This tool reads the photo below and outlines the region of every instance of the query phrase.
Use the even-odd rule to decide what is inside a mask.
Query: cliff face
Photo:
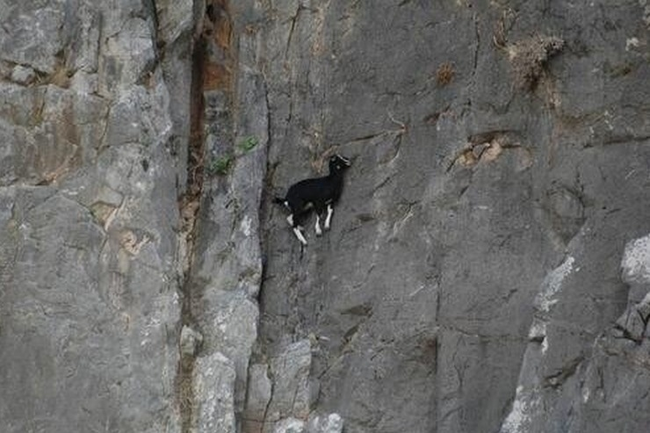
[[[0,364],[0,430],[6,432],[118,431],[125,432],[174,431],[179,415],[173,409],[174,382],[178,363],[177,330],[180,313],[178,286],[179,258],[177,232],[179,215],[176,197],[177,175],[185,164],[175,154],[175,146],[186,146],[174,138],[188,133],[182,122],[176,123],[172,97],[178,96],[166,84],[165,64],[161,62],[158,42],[166,41],[170,48],[169,67],[180,82],[187,63],[173,61],[173,44],[188,43],[192,20],[192,7],[171,26],[165,28],[150,5],[137,2],[36,1],[0,3],[2,26],[0,33],[0,137],[0,245]],[[181,97],[189,104],[189,91]]]
[[[645,1],[548,2],[392,1],[122,1],[50,0],[18,3],[0,1],[0,375],[0,423],[2,432],[348,432],[645,432],[650,421],[650,361],[646,328],[650,311],[650,234],[647,167],[650,161],[649,8]],[[353,160],[330,230],[317,239],[311,219],[306,230],[309,245],[303,249],[286,224],[284,211],[270,202],[295,181],[325,172],[327,157],[337,151]]]

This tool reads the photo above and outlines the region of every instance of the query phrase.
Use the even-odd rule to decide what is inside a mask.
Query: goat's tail
[[[291,212],[291,208],[286,200],[286,198],[282,198],[277,196],[274,196],[273,202],[282,206],[286,209],[290,210]]]

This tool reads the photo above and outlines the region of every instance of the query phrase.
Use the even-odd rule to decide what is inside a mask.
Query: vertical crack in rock
[[[647,432],[650,418],[648,351],[650,344],[650,248],[646,168],[650,159],[647,86],[647,0],[633,0],[609,9],[604,1],[580,8],[558,2],[385,1],[215,0],[57,1],[11,2],[0,18],[0,256],[0,372],[2,433],[36,430],[65,431],[67,426],[101,432],[340,433],[343,417],[349,431],[381,433],[595,431]],[[333,150],[353,159],[331,230],[316,239],[309,220],[309,247],[303,251],[268,196],[321,169]]]
[[[191,306],[193,297],[191,276],[197,230],[197,219],[200,207],[204,180],[204,159],[205,155],[204,134],[204,101],[203,96],[206,62],[206,40],[204,19],[209,20],[204,10],[198,10],[202,2],[194,2],[194,15],[197,37],[195,37],[192,53],[190,99],[190,134],[188,143],[186,191],[179,201],[182,224],[180,236],[181,266],[181,289],[183,296],[181,311],[181,324],[184,329],[193,326],[195,320]],[[193,381],[196,350],[182,351],[177,376],[177,393],[181,419],[181,429],[183,433],[189,433],[192,429],[195,406],[194,385]],[[181,350],[184,343],[181,338],[180,344]]]
[[[472,81],[476,82],[475,81],[475,76],[477,71],[479,55],[481,44],[480,30],[479,25],[480,27],[480,22],[479,18],[476,13],[473,18],[475,35],[476,37],[476,46],[473,54],[472,69]]]
[[[289,55],[289,51],[290,49],[294,31],[296,27],[296,24],[300,14],[303,7],[302,4],[298,4],[295,14],[290,18],[291,25],[289,31],[286,44],[285,53],[285,59],[288,59]]]
[[[192,64],[191,126],[188,156],[186,193],[181,202],[184,225],[185,258],[183,266],[184,283],[183,324],[186,336],[193,341],[181,341],[182,358],[178,379],[183,433],[212,430],[235,433],[238,415],[243,404],[248,358],[248,340],[256,337],[257,307],[252,299],[257,291],[255,279],[261,273],[254,264],[256,257],[257,216],[246,212],[259,209],[259,196],[256,202],[250,192],[262,189],[249,186],[252,172],[257,170],[256,162],[266,160],[265,153],[257,151],[266,146],[266,137],[247,124],[250,107],[256,106],[259,101],[242,101],[240,105],[246,107],[241,119],[235,116],[234,101],[240,95],[234,93],[233,74],[235,59],[233,52],[233,22],[227,0],[212,0],[195,4],[196,33]],[[248,144],[235,146],[235,125],[242,130],[239,140]],[[262,118],[265,133],[267,116],[264,111]]]

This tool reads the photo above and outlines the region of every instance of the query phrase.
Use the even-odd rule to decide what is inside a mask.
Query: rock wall
[[[412,0],[396,1],[269,0],[123,1],[49,0],[19,3],[0,0],[0,361],[0,432],[62,431],[304,433],[645,432],[650,421],[648,337],[650,257],[646,168],[650,160],[649,5],[639,0],[577,2]],[[271,202],[295,181],[325,172],[327,158],[336,151],[352,159],[341,201],[335,208],[331,230],[316,238],[310,219],[303,249],[286,224],[284,211]]]
[[[180,431],[179,415],[175,408],[175,379],[178,361],[177,338],[180,313],[177,184],[186,164],[175,155],[189,129],[187,122],[175,116],[175,98],[188,102],[190,79],[183,80],[185,64],[171,55],[162,63],[161,44],[171,50],[189,47],[193,20],[190,2],[178,2],[173,6],[138,1],[101,3],[83,1],[1,2],[0,59],[0,174],[0,363],[0,429],[4,432],[51,432],[74,431],[138,432]],[[170,69],[178,79],[178,88],[171,89],[165,79]]]
[[[320,239],[308,228],[309,246],[303,250],[286,226],[281,209],[269,204],[263,208],[264,252],[267,260],[262,284],[259,349],[268,358],[283,356],[299,341],[312,341],[311,383],[317,412],[341,414],[347,432],[422,432],[645,431],[644,414],[650,402],[641,392],[648,372],[642,361],[646,287],[630,290],[629,279],[619,277],[625,244],[649,233],[646,168],[649,159],[647,7],[644,2],[495,2],[445,1],[315,2],[285,1],[257,4],[258,65],[267,81],[271,119],[268,195],[280,194],[294,181],[318,172],[332,148],[353,159],[342,200],[334,212],[333,228]],[[275,378],[277,366],[260,358]],[[278,416],[266,413],[267,426]]]

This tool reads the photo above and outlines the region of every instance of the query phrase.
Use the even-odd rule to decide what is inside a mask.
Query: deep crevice
[[[197,241],[201,227],[200,217],[202,205],[206,199],[205,182],[209,173],[206,169],[209,151],[206,144],[206,139],[208,128],[214,120],[210,115],[209,101],[206,101],[206,92],[220,90],[230,93],[232,78],[232,26],[227,0],[210,0],[205,3],[195,2],[194,16],[196,28],[192,53],[192,68],[190,105],[189,109],[190,131],[187,156],[187,186],[179,201],[182,224],[180,232],[181,251],[185,252],[181,259],[182,263],[181,290],[181,326],[187,326],[200,332],[200,312],[192,308],[200,294],[201,283],[194,278],[192,269],[197,251]],[[195,363],[199,348],[195,347],[194,354],[181,354],[176,377],[176,390],[180,414],[182,433],[189,433],[195,430],[198,423],[195,391],[194,387]],[[216,48],[225,54],[224,58],[217,58],[212,54]]]
[[[203,187],[204,123],[203,76],[205,58],[206,42],[202,37],[195,41],[192,56],[192,70],[190,118],[190,135],[188,143],[187,168],[187,186],[184,194],[179,201],[180,212],[182,220],[181,240],[185,245],[185,254],[182,265],[183,272],[181,286],[182,299],[181,306],[181,326],[191,326],[194,322],[191,306],[192,293],[191,288],[191,273],[197,226],[196,219],[198,214]],[[188,433],[192,430],[194,412],[194,395],[193,380],[195,360],[193,356],[181,354],[177,375],[177,392],[181,422],[181,432]]]
[[[179,207],[181,218],[180,240],[184,254],[182,261],[182,273],[180,287],[182,297],[181,308],[181,326],[196,327],[196,318],[192,309],[193,290],[192,269],[195,254],[196,240],[199,228],[198,219],[204,187],[205,175],[205,106],[204,93],[206,85],[208,62],[208,43],[215,23],[209,22],[206,27],[205,22],[214,18],[211,13],[212,4],[206,5],[206,10],[197,10],[196,6],[201,4],[196,2],[194,14],[197,31],[192,50],[191,78],[189,115],[190,125],[186,168],[187,172],[187,182],[185,191],[179,199]],[[196,423],[196,415],[194,381],[195,355],[181,353],[176,378],[176,393],[179,407],[182,433],[190,433]]]

